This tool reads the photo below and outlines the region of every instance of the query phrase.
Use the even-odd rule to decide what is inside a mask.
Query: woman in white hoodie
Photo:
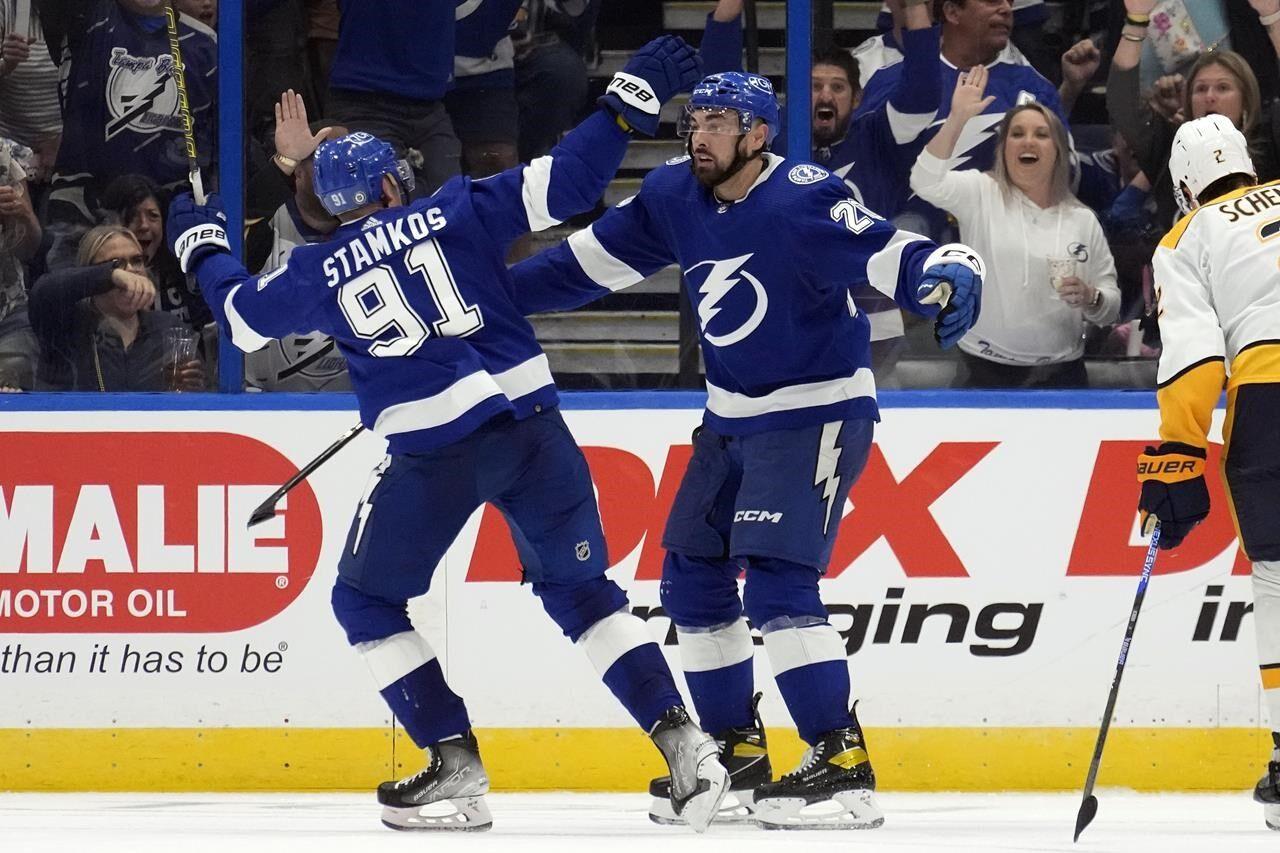
[[[911,188],[925,200],[951,213],[959,223],[960,237],[988,262],[980,320],[959,343],[963,365],[955,384],[959,387],[1083,387],[1088,384],[1083,359],[1086,324],[1104,325],[1116,320],[1121,306],[1113,259],[1096,215],[1073,196],[1069,188],[1068,143],[1065,129],[1052,111],[1033,101],[1009,110],[999,125],[997,154],[993,171],[954,170],[949,160],[968,120],[982,112],[993,98],[984,96],[988,70],[978,65],[959,76],[948,118],[921,154],[911,174]]]

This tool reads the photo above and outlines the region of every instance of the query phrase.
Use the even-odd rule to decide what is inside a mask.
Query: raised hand
[[[1179,74],[1160,76],[1155,82],[1148,103],[1152,110],[1167,121],[1174,124],[1180,124],[1186,119],[1183,110],[1185,87],[1185,79]]]
[[[1091,40],[1086,38],[1078,42],[1062,55],[1061,65],[1064,81],[1069,85],[1077,89],[1083,88],[1097,71],[1101,61],[1101,53]]]
[[[323,128],[314,135],[310,132],[304,98],[290,89],[281,94],[280,101],[275,106],[275,114],[276,124],[274,136],[275,149],[277,153],[294,161],[300,161],[310,156],[324,139],[329,128]]]
[[[1157,4],[1158,0],[1125,0],[1124,4],[1127,13],[1142,16],[1149,16],[1151,11]]]
[[[984,66],[979,65],[960,73],[952,98],[951,115],[967,120],[980,114],[995,100],[995,96],[984,96],[989,74]]]
[[[226,218],[218,194],[211,194],[203,205],[197,204],[190,193],[182,193],[171,202],[166,224],[165,233],[174,254],[178,259],[183,273],[190,272],[199,258],[212,251],[231,251],[225,230]]]
[[[634,54],[621,71],[615,74],[599,102],[619,116],[632,128],[648,136],[654,136],[657,132],[661,105],[675,94],[692,88],[702,77],[701,60],[697,52],[680,38],[675,36],[662,36],[648,43]]]

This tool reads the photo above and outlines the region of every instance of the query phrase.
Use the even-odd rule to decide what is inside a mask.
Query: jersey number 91
[[[441,318],[430,324],[431,328],[411,305],[394,270],[386,264],[380,264],[346,283],[339,289],[339,304],[353,333],[362,339],[374,341],[367,349],[370,354],[379,357],[411,356],[432,333],[438,337],[466,337],[485,325],[480,307],[464,302],[448,263],[436,240],[431,240],[411,246],[404,257],[415,284],[419,276],[423,279]]]

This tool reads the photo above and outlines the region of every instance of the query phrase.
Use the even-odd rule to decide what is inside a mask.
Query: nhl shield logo
[[[575,548],[575,553],[576,557],[579,562],[584,562],[590,558],[591,552],[589,542],[586,541],[578,542]]]

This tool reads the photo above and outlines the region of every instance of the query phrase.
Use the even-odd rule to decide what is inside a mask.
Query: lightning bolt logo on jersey
[[[701,262],[689,268],[685,274],[691,285],[702,297],[697,309],[703,339],[714,346],[726,347],[744,340],[759,327],[768,309],[768,295],[761,281],[742,268],[753,255],[748,254],[726,260]],[[695,283],[704,273],[705,277],[700,286]]]
[[[869,320],[850,304],[849,284],[865,280],[903,306],[919,311],[903,284],[917,279],[934,244],[917,235],[901,231],[857,205],[842,179],[820,168],[766,153],[764,170],[742,199],[725,205],[698,182],[684,162],[662,166],[649,173],[639,193],[560,245],[514,267],[514,297],[524,313],[572,306],[629,285],[673,262],[680,265],[698,320],[708,395],[704,424],[722,435],[745,435],[878,416],[870,365]],[[814,486],[806,474],[804,486],[808,494]]]
[[[68,35],[71,60],[61,85],[65,126],[54,172],[61,176],[90,175],[104,183],[122,174],[142,173],[168,187],[187,179],[187,149],[183,134],[184,120],[179,108],[175,68],[163,19],[157,29],[149,29],[116,2],[98,2],[85,29]],[[178,28],[190,109],[201,165],[207,167],[213,146],[213,99],[217,84],[217,46],[214,32],[194,18],[179,14]]]

